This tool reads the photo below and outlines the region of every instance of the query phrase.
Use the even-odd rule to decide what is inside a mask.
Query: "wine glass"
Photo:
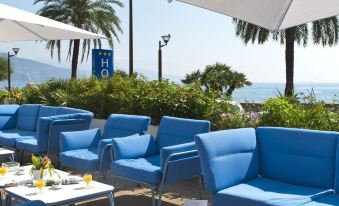
[[[92,181],[92,174],[88,173],[85,173],[83,177],[83,180],[86,184],[86,188],[90,188],[90,186],[89,186]]]
[[[39,190],[41,194],[43,187],[44,189],[46,182],[45,184],[45,180],[39,179],[40,180],[36,180],[36,186]]]

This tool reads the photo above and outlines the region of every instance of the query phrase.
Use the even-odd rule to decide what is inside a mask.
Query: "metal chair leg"
[[[112,175],[112,182],[114,189],[112,195],[114,199],[114,195],[117,187],[117,178],[114,174],[113,172]]]
[[[202,200],[202,175],[199,175],[198,178],[198,189],[199,187],[198,196],[199,200]]]
[[[155,196],[155,192],[156,188],[152,187],[151,186],[152,196],[152,206],[156,206]]]
[[[159,189],[158,200],[158,206],[161,206],[161,203],[162,199],[161,201],[163,193],[163,189],[164,185],[160,185]]]

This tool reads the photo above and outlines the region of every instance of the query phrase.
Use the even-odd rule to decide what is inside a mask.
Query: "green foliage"
[[[33,165],[30,171],[30,172],[32,175],[35,170],[39,170],[40,172],[40,179],[43,179],[44,171],[46,169],[51,177],[53,172],[54,173],[58,175],[55,171],[50,159],[46,156],[43,157],[38,155],[32,155],[32,156],[31,160]]]
[[[207,91],[211,89],[215,91],[218,91],[220,95],[224,94],[228,96],[231,96],[235,89],[242,88],[242,87],[251,85],[252,83],[248,81],[245,74],[238,72],[232,70],[231,67],[224,64],[217,63],[213,65],[207,65],[204,71],[202,72],[198,70],[190,74],[186,74],[186,78],[181,81],[185,84],[187,84],[199,82]]]
[[[313,96],[305,96],[297,102],[296,99],[281,98],[270,99],[265,102],[261,107],[261,120],[260,125],[267,126],[289,127],[294,128],[299,128],[319,130],[339,131],[339,111],[332,111],[328,108],[324,102],[319,102],[315,100]]]
[[[34,86],[22,89],[14,89],[10,94],[4,90],[0,90],[0,97],[9,98],[10,96],[15,103],[40,103],[48,105],[73,107],[88,110],[93,112],[97,118],[106,118],[112,113],[137,114],[151,116],[152,120],[152,124],[159,124],[161,118],[166,115],[186,118],[211,120],[212,126],[212,130],[216,130],[249,127],[265,126],[288,127],[323,130],[339,131],[339,111],[329,107],[323,102],[318,102],[314,97],[314,93],[304,94],[296,94],[295,97],[286,98],[282,96],[270,99],[263,103],[259,112],[245,111],[239,111],[238,107],[231,102],[229,97],[219,97],[219,93],[210,89],[205,91],[199,83],[194,83],[182,86],[173,82],[166,80],[160,81],[149,81],[142,77],[138,76],[129,77],[119,73],[110,78],[100,80],[95,78],[76,80],[57,80],[53,79],[47,82]]]
[[[97,118],[106,118],[113,113],[118,113],[148,115],[152,117],[153,124],[158,124],[162,116],[166,115],[198,119],[209,119],[213,112],[212,108],[219,103],[216,99],[219,96],[214,91],[204,91],[199,84],[193,84],[182,86],[168,80],[158,81],[149,81],[142,77],[135,76],[127,77],[123,74],[118,73],[111,78],[99,80],[95,78],[76,80],[72,81],[66,80],[57,80],[53,79],[47,82],[38,85],[23,89],[22,93],[27,103],[39,103],[57,106],[59,105],[85,109],[93,112]]]

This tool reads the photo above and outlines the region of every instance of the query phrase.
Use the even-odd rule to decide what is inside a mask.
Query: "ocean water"
[[[233,95],[233,100],[240,102],[250,102],[261,103],[269,98],[273,98],[279,96],[278,89],[283,95],[284,91],[285,85],[284,83],[253,83],[253,85],[236,90]],[[339,103],[339,83],[296,83],[295,86],[295,93],[301,93],[308,94],[313,90],[315,94],[316,100],[321,100],[327,103],[332,103],[334,102]]]

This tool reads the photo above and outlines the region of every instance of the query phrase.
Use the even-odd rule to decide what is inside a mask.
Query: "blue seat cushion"
[[[302,205],[322,197],[329,194],[333,194],[333,191],[329,189],[314,188],[310,187],[298,186],[278,181],[265,178],[259,178],[225,189],[213,195],[213,206],[222,206],[226,204],[234,206],[243,206],[247,205],[254,206],[278,206],[295,206]]]
[[[95,171],[99,169],[100,161],[98,154],[98,148],[96,147],[97,148],[80,149],[67,151],[60,153],[59,160],[63,166],[67,166],[78,170],[87,171]]]
[[[6,130],[0,131],[0,144],[2,145],[14,147],[16,146],[16,142],[19,140],[36,138],[36,132],[30,131],[23,131],[15,129],[10,129],[12,130]]]
[[[305,206],[339,206],[339,195],[334,195],[334,194],[332,195],[328,195],[322,198],[316,200],[309,203],[305,204]]]
[[[27,151],[33,153],[39,153],[41,152],[39,148],[37,143],[37,139],[33,138],[29,139],[19,140],[16,142],[16,148],[19,150]]]
[[[160,166],[160,156],[158,155],[157,155],[149,157],[136,159],[123,159],[115,161],[112,164],[112,169],[114,174],[119,176],[138,181],[143,182],[145,182],[154,185],[158,185],[161,181],[162,174]]]

